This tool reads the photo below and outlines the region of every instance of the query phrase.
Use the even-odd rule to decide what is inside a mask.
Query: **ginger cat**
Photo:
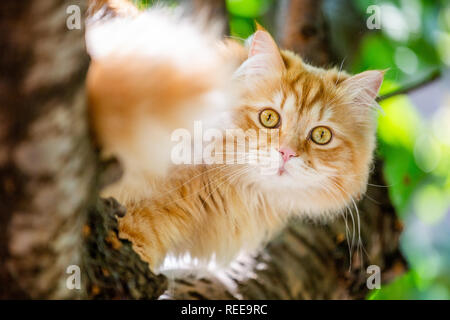
[[[221,41],[215,27],[184,16],[176,9],[154,8],[135,15],[91,22],[87,29],[87,43],[92,62],[88,76],[91,121],[97,139],[105,152],[115,155],[124,166],[125,174],[119,182],[103,191],[104,195],[113,196],[127,207],[127,213],[120,221],[120,236],[131,241],[134,248],[153,270],[158,270],[167,255],[181,256],[188,255],[200,261],[230,262],[241,250],[254,250],[281,229],[288,218],[294,215],[316,217],[335,216],[365,192],[375,141],[375,99],[383,79],[383,71],[369,71],[353,76],[335,69],[325,70],[306,65],[297,54],[279,49],[268,32],[259,28],[245,47],[233,41]],[[192,129],[194,120],[202,120],[223,134],[212,144],[226,146],[215,150],[215,162],[200,161],[189,164],[173,164],[173,144],[170,138],[173,131],[179,128]],[[229,141],[228,129],[240,129],[247,134],[241,142]],[[256,142],[236,151],[236,146],[250,140],[252,131],[258,134]],[[269,173],[261,169],[268,164],[276,169]],[[223,161],[230,154],[236,157],[235,161]],[[259,155],[251,162],[250,155]]]

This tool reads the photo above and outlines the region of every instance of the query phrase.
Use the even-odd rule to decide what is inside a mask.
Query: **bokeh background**
[[[354,74],[369,69],[387,69],[380,95],[401,92],[381,102],[383,112],[379,113],[378,142],[377,154],[384,160],[384,172],[386,185],[379,188],[388,188],[390,197],[404,228],[401,240],[401,249],[409,265],[409,270],[402,276],[378,290],[372,290],[366,299],[450,299],[450,69],[450,0],[323,0],[323,14],[329,30],[329,41],[338,66]],[[254,20],[258,21],[270,31],[274,30],[274,16],[281,1],[269,0],[225,0],[230,36],[239,39],[245,39],[254,32]],[[367,23],[369,18],[379,12],[379,28],[369,29]],[[137,1],[143,6],[152,5],[152,0]]]

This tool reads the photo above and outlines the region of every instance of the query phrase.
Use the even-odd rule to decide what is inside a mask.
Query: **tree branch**
[[[89,210],[88,223],[83,230],[85,241],[83,256],[83,269],[88,278],[87,287],[87,296],[96,299],[156,299],[167,289],[167,280],[165,276],[152,274],[147,263],[142,261],[133,250],[130,241],[118,239],[118,229],[117,216],[122,217],[127,210],[112,198],[107,199],[99,199],[96,205]]]
[[[405,94],[407,94],[414,91],[424,87],[437,80],[441,77],[441,73],[439,70],[435,70],[426,76],[425,78],[415,82],[407,84],[401,88],[390,93],[379,96],[377,99],[378,102],[388,99],[394,96]]]

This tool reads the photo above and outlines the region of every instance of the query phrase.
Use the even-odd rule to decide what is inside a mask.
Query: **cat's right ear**
[[[278,47],[270,34],[266,31],[259,28],[250,39],[248,59],[237,69],[234,75],[236,79],[244,77],[247,79],[251,77],[263,77],[281,74],[286,69]]]
[[[385,72],[380,70],[370,70],[354,75],[342,82],[342,86],[348,89],[349,94],[354,98],[355,102],[365,105],[371,105],[375,99],[380,89],[383,79]]]

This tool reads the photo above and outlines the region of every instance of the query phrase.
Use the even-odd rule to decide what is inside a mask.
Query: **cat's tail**
[[[88,0],[88,19],[93,20],[97,20],[101,18],[117,16],[130,17],[139,15],[139,10],[131,1],[127,0]]]
[[[86,41],[88,52],[92,59],[87,81],[90,117],[95,135],[104,152],[116,156],[125,168],[125,172],[137,175],[163,175],[171,162],[171,133],[178,128],[191,128],[194,120],[206,118],[221,108],[225,108],[228,100],[226,96],[227,86],[233,67],[224,61],[224,57],[217,43],[220,38],[220,26],[209,25],[184,15],[181,9],[172,9],[159,7],[131,15],[120,15],[106,19],[93,17],[87,24]]]

